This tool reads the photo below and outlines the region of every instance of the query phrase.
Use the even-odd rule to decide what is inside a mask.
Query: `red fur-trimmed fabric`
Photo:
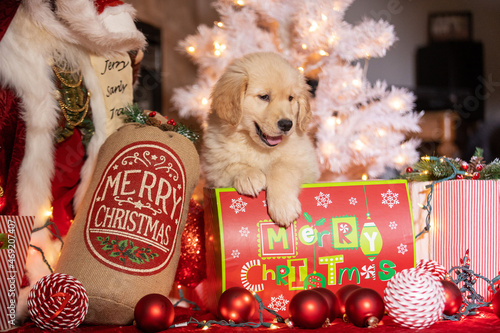
[[[18,100],[10,89],[6,88],[0,87],[0,179],[0,186],[3,190],[3,196],[0,197],[0,215],[18,215],[17,192],[18,171],[24,155],[25,133],[25,124],[20,118],[20,108]]]
[[[1,40],[8,28],[20,4],[20,1],[16,0],[4,0],[0,1],[0,40]]]

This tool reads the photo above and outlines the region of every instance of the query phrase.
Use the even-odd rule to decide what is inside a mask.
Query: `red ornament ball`
[[[474,172],[473,177],[472,175],[472,179],[476,180],[480,178],[480,176],[479,172]]]
[[[456,177],[456,179],[460,180],[464,178],[465,177],[461,174],[457,174]]]
[[[413,171],[414,170],[410,167],[407,167],[406,169],[406,173],[412,173]]]
[[[464,162],[464,164],[463,162],[461,166],[462,170],[466,171],[467,169],[468,171],[469,165],[468,164]]]
[[[37,282],[30,291],[28,297],[28,310],[31,318],[37,327],[45,330],[72,329],[78,327],[84,319],[88,310],[88,299],[86,291],[80,282],[73,277],[66,274],[58,273],[53,273],[44,277]]]
[[[347,299],[352,293],[353,292],[361,288],[360,286],[352,284],[348,284],[350,285],[345,285],[338,289],[336,293],[337,298],[339,302],[339,317],[343,317],[346,314],[345,305]]]
[[[137,328],[144,332],[150,333],[157,332],[168,329],[172,325],[175,316],[174,307],[168,298],[163,295],[152,293],[154,294],[149,294],[141,298],[136,305],[134,311],[134,316]]]
[[[476,167],[477,172],[478,171],[482,171],[484,167],[483,166],[482,164],[477,164]]]
[[[303,290],[294,295],[290,301],[289,306],[289,313],[294,326],[299,328],[314,329],[322,327],[329,315],[329,310],[328,303],[325,298],[318,292],[312,290]]]
[[[321,294],[325,299],[327,302],[329,310],[329,313],[328,318],[330,322],[333,322],[338,316],[339,318],[340,310],[340,304],[338,299],[336,295],[330,290],[326,288],[321,287],[319,288],[311,289]]]
[[[233,287],[226,290],[219,299],[217,310],[218,317],[227,321],[231,320],[237,323],[245,323],[249,321],[254,314],[256,309],[256,300],[250,291],[242,287]]]
[[[496,316],[500,319],[500,291],[497,291],[494,295],[491,302],[491,306]]]
[[[462,295],[458,286],[454,283],[450,281],[446,280],[441,280],[444,289],[445,301],[445,306],[443,312],[444,314],[449,316],[453,315],[458,312],[463,302]]]
[[[155,117],[156,116],[156,112],[155,111],[151,111],[148,115],[150,116],[148,117]]]
[[[360,288],[352,293],[347,299],[345,307],[346,307],[346,314],[350,322],[359,327],[376,327],[384,315],[384,302],[382,297],[375,290],[368,288]]]

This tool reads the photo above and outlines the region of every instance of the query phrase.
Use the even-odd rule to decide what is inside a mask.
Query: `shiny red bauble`
[[[413,171],[414,170],[410,167],[407,167],[406,169],[406,173],[412,173]]]
[[[454,283],[450,281],[446,280],[441,280],[444,289],[445,297],[445,307],[443,311],[444,314],[449,316],[453,315],[458,312],[463,302],[462,295],[458,286]]]
[[[217,312],[219,318],[228,321],[232,320],[236,323],[245,323],[249,321],[255,312],[257,304],[255,298],[251,292],[242,287],[233,287],[226,290],[221,296],[218,303]]]
[[[329,315],[329,308],[326,299],[319,293],[312,289],[310,290],[303,290],[294,295],[290,301],[289,306],[289,313],[294,327],[310,329],[314,329],[322,327]]]
[[[348,297],[356,290],[360,289],[361,287],[357,285],[351,284],[349,285],[345,285],[338,289],[336,293],[337,298],[339,302],[339,317],[343,317],[346,311],[345,310],[345,304]]]
[[[383,298],[375,290],[368,288],[361,288],[349,294],[345,306],[347,319],[356,326],[361,327],[376,327],[379,322],[382,318],[384,314],[384,305]]]
[[[498,318],[500,318],[500,291],[497,291],[494,295],[491,302],[491,306],[493,311]]]
[[[167,329],[172,325],[175,316],[174,307],[168,298],[160,294],[148,294],[140,299],[135,307],[134,314],[136,325],[141,331],[150,333],[162,331]]]
[[[330,322],[334,321],[338,316],[339,318],[340,310],[340,305],[337,296],[330,290],[326,288],[320,287],[322,288],[315,288],[311,290],[318,292],[324,297],[327,302],[329,310],[329,313],[328,318]]]

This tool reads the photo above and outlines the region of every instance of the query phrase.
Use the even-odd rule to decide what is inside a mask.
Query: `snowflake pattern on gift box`
[[[390,189],[385,193],[381,193],[382,198],[382,204],[388,205],[391,209],[394,205],[399,204],[398,195],[400,194],[392,192]]]
[[[289,300],[285,299],[283,295],[281,294],[280,296],[276,297],[271,297],[271,302],[267,307],[275,311],[285,311],[286,309],[286,307],[289,302]]]
[[[402,254],[403,256],[407,251],[408,253],[407,245],[406,245],[402,243],[397,247],[398,249],[398,253]]]
[[[232,199],[232,203],[230,206],[231,209],[237,214],[240,212],[245,212],[245,208],[247,205],[247,203],[243,201],[241,197],[237,199]]]
[[[332,201],[330,199],[330,194],[325,194],[321,192],[320,192],[318,196],[315,197],[315,198],[317,202],[317,206],[321,206],[325,208],[327,208],[330,203],[331,205]]]
[[[391,230],[393,230],[397,229],[397,223],[395,221],[391,221],[390,223],[389,221],[389,226]]]
[[[349,200],[349,203],[352,205],[356,205],[357,203],[357,199],[353,197],[352,196]]]
[[[232,250],[231,257],[232,255],[233,259],[239,258],[240,254],[239,250],[237,248],[236,250]]]
[[[248,227],[241,227],[241,229],[239,230],[241,237],[248,237],[249,233],[250,235],[250,230],[249,232]]]
[[[371,264],[373,265],[364,265],[362,268],[362,272],[359,274],[362,276],[366,279],[371,279],[375,280],[375,264]]]

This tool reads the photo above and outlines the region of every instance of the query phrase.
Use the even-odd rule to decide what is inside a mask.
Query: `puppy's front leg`
[[[301,204],[298,198],[301,189],[302,177],[302,172],[295,167],[285,163],[273,165],[267,176],[267,200],[268,212],[273,221],[280,226],[288,227],[292,222],[298,218],[301,213]]]
[[[245,164],[239,163],[229,165],[227,169],[228,174],[233,176],[233,186],[238,193],[255,197],[266,187],[266,177],[264,173],[259,169]]]

